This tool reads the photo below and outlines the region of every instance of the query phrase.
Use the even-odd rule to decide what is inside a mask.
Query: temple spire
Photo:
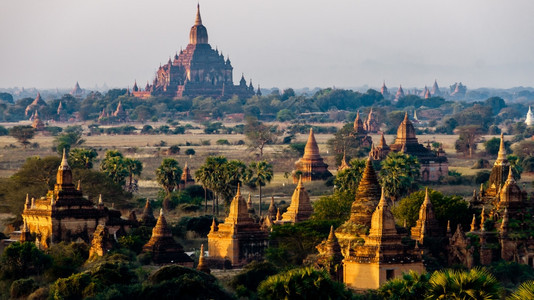
[[[499,150],[497,159],[498,161],[502,161],[506,160],[506,151],[504,142],[504,138],[503,133],[501,133],[501,137]]]
[[[74,188],[74,186],[72,183],[72,172],[67,160],[66,148],[63,149],[63,154],[61,163],[58,169],[56,181],[57,182],[56,186],[61,186],[61,189],[63,189],[67,186],[73,186],[70,188]]]
[[[197,271],[198,270],[205,273],[210,274],[210,270],[206,263],[205,264],[204,253],[204,244],[201,244],[200,252],[199,255],[199,259],[197,267]]]
[[[202,21],[200,11],[200,6],[201,5],[197,4],[197,11],[196,16],[195,25],[202,25]]]

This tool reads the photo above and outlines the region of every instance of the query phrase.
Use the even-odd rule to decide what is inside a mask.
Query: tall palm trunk
[[[202,188],[204,188],[205,200],[205,213],[206,213],[208,208],[206,207],[208,206],[207,201],[207,191],[205,187]]]
[[[261,219],[262,213],[262,188],[260,183],[259,190],[259,216]]]

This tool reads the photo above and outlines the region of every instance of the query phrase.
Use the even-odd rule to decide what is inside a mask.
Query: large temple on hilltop
[[[79,239],[89,243],[98,225],[105,225],[110,233],[114,234],[119,231],[123,232],[131,227],[131,221],[122,219],[119,211],[105,207],[101,197],[97,205],[84,197],[79,183],[77,189],[73,183],[72,172],[64,152],[62,160],[57,172],[57,179],[53,190],[48,191],[47,195],[38,199],[31,199],[27,196],[22,215],[23,223],[23,229],[31,234],[35,234],[41,247],[46,248],[52,244],[64,241],[75,241]]]
[[[310,129],[310,133],[305,147],[303,157],[295,163],[295,169],[293,172],[293,182],[296,183],[300,180],[306,182],[316,180],[323,180],[333,175],[328,171],[328,165],[324,163],[323,159],[320,155],[318,146],[312,129]]]
[[[224,222],[217,225],[214,218],[208,237],[208,244],[209,258],[212,263],[228,261],[234,266],[242,266],[253,260],[262,260],[264,252],[268,244],[268,233],[260,228],[260,225],[250,216],[246,201],[242,196],[240,191],[240,187],[238,186],[237,192],[230,205],[229,213]]]
[[[235,95],[242,97],[250,97],[256,94],[251,81],[248,85],[243,75],[238,85],[234,85],[233,80],[233,68],[229,58],[224,58],[223,54],[216,49],[214,50],[208,42],[208,35],[206,27],[202,23],[199,6],[197,6],[196,20],[190,31],[190,41],[186,48],[178,53],[171,59],[157,70],[156,77],[151,85],[148,81],[144,91],[135,82],[133,88],[133,96],[141,98],[147,98],[151,96],[162,96],[176,98],[204,96],[204,97],[223,98],[229,98]]]
[[[417,158],[421,166],[420,171],[422,181],[439,181],[440,177],[448,175],[448,160],[441,149],[435,153],[428,147],[426,147],[418,142],[413,124],[409,119],[407,112],[404,119],[399,126],[397,131],[397,135],[394,143],[389,146],[390,151],[408,154]]]

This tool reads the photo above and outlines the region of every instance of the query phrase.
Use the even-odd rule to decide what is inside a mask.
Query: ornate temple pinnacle
[[[499,150],[497,160],[500,161],[506,160],[506,152],[504,142],[504,137],[503,133],[501,133],[501,137]]]
[[[335,236],[334,229],[333,225],[331,225],[330,232],[328,237],[328,241],[334,241],[335,237],[336,238]]]
[[[198,2],[197,7],[197,12],[195,22],[194,26],[195,25],[202,25],[202,21],[200,11],[200,6]]]
[[[100,194],[99,193],[98,205],[103,205],[102,195]]]
[[[162,217],[164,215],[163,210],[163,208],[160,208],[160,217]]]
[[[66,152],[66,150],[67,149],[63,148],[62,160],[60,165],[59,170],[63,170],[67,168],[70,168],[68,164]]]

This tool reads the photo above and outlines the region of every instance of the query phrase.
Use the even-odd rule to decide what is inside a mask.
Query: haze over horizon
[[[534,1],[525,0],[511,1],[483,0],[461,1],[394,0],[372,1],[339,0],[334,2],[296,0],[292,1],[204,0],[200,2],[203,24],[207,27],[210,44],[230,56],[234,70],[234,82],[238,81],[242,73],[256,85],[279,88],[380,86],[385,79],[388,88],[431,85],[435,78],[442,87],[461,81],[470,88],[486,87],[503,88],[534,85],[534,41],[530,38],[534,30],[534,22],[531,15],[534,10]],[[2,40],[0,87],[71,88],[77,80],[84,89],[105,84],[111,87],[131,87],[136,79],[141,87],[153,79],[158,66],[187,45],[196,10],[197,1],[181,1],[100,0],[90,1],[53,0],[45,1],[29,0],[4,2],[0,11],[0,36]]]

